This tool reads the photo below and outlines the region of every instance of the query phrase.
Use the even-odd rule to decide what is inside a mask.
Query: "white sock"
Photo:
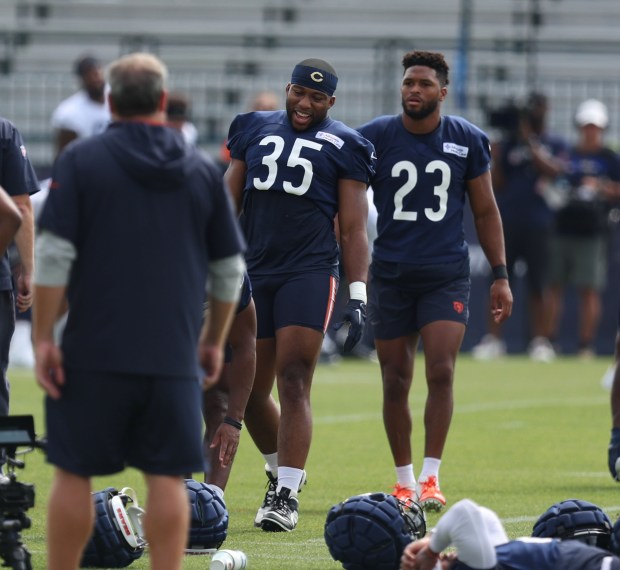
[[[441,459],[433,458],[429,457],[425,457],[423,463],[422,470],[419,477],[419,481],[423,481],[427,480],[431,476],[435,476],[439,482],[438,474],[441,463]]]
[[[284,487],[285,487],[291,490],[291,496],[297,496],[303,475],[303,470],[289,467],[278,467],[277,475],[278,477],[277,493]]]
[[[266,468],[271,472],[274,477],[277,477],[278,469],[278,453],[277,452],[270,454],[262,454],[266,462]]]
[[[213,484],[209,484],[209,485],[218,496],[222,499],[224,498],[224,490],[222,489],[218,486]]]
[[[412,489],[415,488],[416,483],[413,466],[412,464],[401,466],[396,466],[395,468],[397,480],[397,483],[402,486],[407,487]]]

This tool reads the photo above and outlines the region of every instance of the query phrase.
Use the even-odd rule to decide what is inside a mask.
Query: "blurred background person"
[[[575,114],[575,124],[578,131],[578,139],[576,145],[570,149],[567,165],[564,173],[566,184],[566,203],[557,212],[555,229],[549,262],[551,286],[551,311],[548,337],[553,337],[558,333],[563,307],[563,296],[566,287],[573,286],[579,294],[578,354],[582,357],[592,357],[601,313],[601,291],[606,282],[608,251],[608,216],[612,205],[620,202],[620,156],[604,143],[604,133],[609,124],[608,109],[602,102],[594,99],[587,99],[579,105]]]
[[[248,112],[261,111],[275,111],[280,109],[281,103],[279,95],[276,92],[268,90],[264,90],[256,93],[250,100],[248,107]],[[225,140],[220,147],[219,156],[219,161],[225,171],[231,161],[230,152],[227,146],[227,140]]]
[[[110,121],[109,107],[105,99],[105,81],[102,66],[98,59],[91,55],[83,55],[74,62],[74,72],[80,83],[80,89],[57,106],[52,114],[51,121],[53,132],[54,155],[57,156],[72,140],[88,137],[103,131]],[[29,310],[18,314],[10,348],[10,360],[13,366],[31,368],[35,365],[31,337],[31,314]],[[40,181],[40,188],[32,202],[36,212],[42,209],[49,191],[49,177]],[[14,248],[11,252],[12,265],[19,271],[22,261],[18,251]]]
[[[503,223],[508,271],[512,283],[515,276],[515,264],[521,260],[528,266],[526,276],[529,324],[528,353],[533,360],[548,362],[555,358],[555,350],[545,334],[548,327],[548,300],[549,294],[548,271],[550,242],[552,234],[554,214],[544,197],[544,186],[561,174],[567,151],[567,143],[557,136],[547,132],[548,100],[544,94],[532,91],[523,107],[510,104],[491,114],[490,121],[501,133],[499,139],[492,144],[492,180]],[[488,332],[472,350],[473,358],[484,360],[500,357],[506,353],[506,344],[502,337],[502,324],[489,319]]]
[[[74,71],[79,80],[80,88],[77,92],[61,102],[54,111],[51,118],[51,124],[54,131],[54,141],[56,157],[66,145],[74,139],[88,137],[103,131],[110,121],[110,113],[108,105],[105,99],[105,79],[100,61],[92,55],[86,55],[79,58],[74,65]]]
[[[273,91],[259,91],[252,99],[249,108],[252,111],[272,111],[280,109],[280,97]]]
[[[34,225],[30,195],[38,190],[38,182],[20,133],[13,123],[0,116],[0,186],[6,191],[21,217],[21,225],[14,235],[14,239],[21,261],[19,268],[12,268],[6,251],[0,247],[0,416],[9,415],[9,379],[7,373],[10,361],[10,351],[11,341],[15,330],[16,312],[21,313],[30,309],[33,300],[32,287],[32,276],[34,268]],[[0,472],[4,463],[4,450],[0,450]]]
[[[167,106],[167,120],[169,125],[180,130],[187,145],[196,145],[198,141],[198,130],[196,126],[191,120],[191,105],[187,96],[180,92],[172,92],[169,96]]]

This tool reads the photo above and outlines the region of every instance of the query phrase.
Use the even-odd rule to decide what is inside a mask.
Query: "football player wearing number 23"
[[[442,54],[415,50],[403,56],[402,114],[379,117],[360,127],[359,132],[374,144],[377,156],[376,173],[371,180],[378,217],[369,282],[369,320],[373,329],[383,382],[383,418],[396,470],[397,484],[393,493],[402,499],[415,498],[427,510],[440,510],[447,503],[439,487],[439,468],[453,412],[453,379],[456,359],[466,330],[470,289],[469,257],[463,222],[465,202],[468,196],[478,238],[495,277],[490,290],[492,316],[499,323],[511,315],[513,300],[507,277],[502,223],[494,197],[491,180],[489,139],[479,128],[459,117],[440,114],[441,105],[447,96],[448,66]],[[412,422],[408,402],[417,345],[422,338],[428,392],[424,414],[424,460],[417,482],[414,475],[411,446]]]
[[[309,452],[312,428],[310,388],[322,341],[333,310],[338,276],[339,244],[342,249],[344,272],[349,283],[350,300],[336,324],[346,323],[349,327],[345,350],[351,350],[361,337],[366,314],[366,284],[368,268],[368,243],[366,229],[368,209],[366,191],[374,168],[373,146],[356,131],[327,116],[335,101],[334,93],[338,80],[334,67],[321,59],[307,59],[296,65],[286,89],[286,110],[247,113],[236,116],[229,129],[228,144],[232,159],[225,177],[240,214],[240,221],[247,240],[246,260],[257,312],[257,357],[254,387],[247,405],[245,419],[248,430],[265,459],[270,486],[253,524],[267,531],[291,531],[297,525],[297,494],[305,480],[304,466]],[[281,411],[270,395],[276,379]],[[335,231],[336,215],[338,219],[339,240]]]

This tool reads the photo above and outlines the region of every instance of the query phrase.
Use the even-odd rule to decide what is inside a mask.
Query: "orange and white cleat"
[[[425,481],[418,481],[416,488],[417,494],[417,501],[425,511],[433,511],[437,512],[441,511],[446,504],[446,499],[440,490],[436,476],[429,476]]]
[[[400,501],[408,506],[412,502],[417,502],[417,495],[415,489],[405,486],[401,485],[397,483],[394,487],[393,492],[391,494],[396,497]]]

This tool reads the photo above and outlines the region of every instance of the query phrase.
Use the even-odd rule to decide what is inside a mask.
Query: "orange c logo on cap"
[[[318,82],[322,82],[323,80],[323,74],[318,71],[316,71],[312,73],[311,72],[310,76],[313,81]]]

